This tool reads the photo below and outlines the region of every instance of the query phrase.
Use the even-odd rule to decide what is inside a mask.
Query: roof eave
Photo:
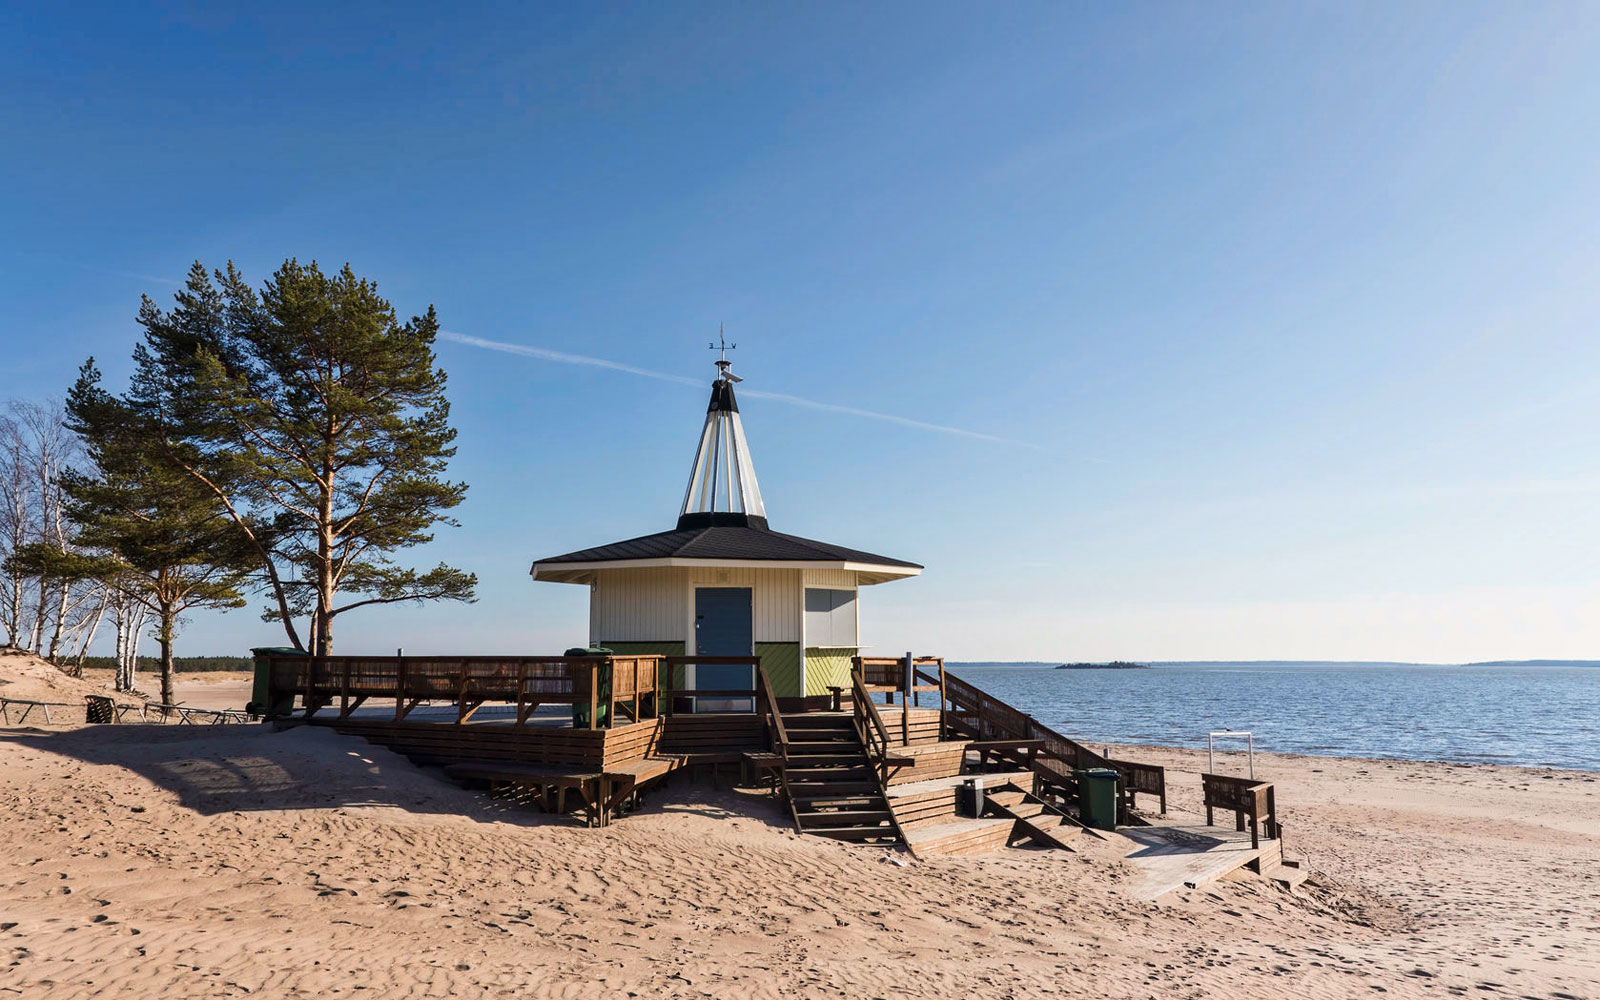
[[[921,566],[904,566],[848,560],[756,560],[675,557],[648,558],[575,562],[540,562],[533,565],[529,573],[535,580],[580,584],[592,582],[594,571],[619,569],[673,567],[719,567],[789,569],[821,569],[850,571],[858,574],[858,582],[867,585],[918,576],[923,571]]]

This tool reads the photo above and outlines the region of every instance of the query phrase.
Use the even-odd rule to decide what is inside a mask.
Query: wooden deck
[[[269,704],[279,726],[325,726],[381,744],[422,764],[444,765],[459,779],[521,789],[547,810],[565,814],[568,802],[581,803],[588,823],[603,825],[676,770],[726,764],[767,773],[802,832],[878,844],[904,842],[915,856],[980,854],[1025,841],[1054,849],[1079,850],[1090,837],[1114,841],[1138,874],[1127,891],[1150,901],[1180,887],[1204,884],[1245,867],[1292,887],[1306,876],[1284,856],[1271,785],[1206,776],[1206,805],[1224,812],[1220,826],[1157,820],[1154,826],[1123,826],[1120,834],[1085,833],[1077,816],[1075,770],[1086,767],[1113,767],[1122,779],[1121,823],[1145,823],[1131,808],[1135,792],[1166,798],[1162,768],[1106,758],[944,671],[942,661],[858,661],[850,691],[780,704],[758,658],[615,657],[268,658]],[[752,664],[757,677],[749,709],[695,714],[680,703],[693,696],[743,694],[687,690],[678,675],[681,664],[723,659]],[[961,785],[981,775],[986,793],[979,816],[962,802]],[[1256,826],[1259,844],[1235,825]],[[916,704],[927,695],[940,707]]]
[[[1252,847],[1250,833],[1223,826],[1209,826],[1195,822],[1158,822],[1150,826],[1118,828],[1117,834],[1131,842],[1133,847],[1124,860],[1137,869],[1140,875],[1126,890],[1140,900],[1152,901],[1176,889],[1206,884],[1249,865],[1269,872],[1276,869],[1282,861],[1281,840],[1261,839],[1259,847]]]

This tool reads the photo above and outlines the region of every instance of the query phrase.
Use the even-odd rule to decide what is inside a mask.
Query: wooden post
[[[317,660],[314,655],[306,660],[306,678],[303,696],[305,712],[305,717],[309,719],[313,711],[313,701],[315,668]]]
[[[524,724],[526,718],[525,697],[527,666],[526,660],[519,661],[517,696],[517,724],[520,726]]]
[[[589,704],[588,729],[600,729],[598,720],[599,694],[598,690],[599,668],[597,663],[588,663]]]
[[[909,651],[905,654],[903,675],[904,685],[902,693],[902,745],[909,745],[909,713],[911,705],[911,696],[915,687],[915,670],[913,654]]]
[[[407,664],[401,650],[397,648],[396,671],[396,695],[395,722],[403,721],[405,713],[404,709],[407,685]]]
[[[348,716],[350,710],[349,705],[350,689],[350,674],[351,662],[347,657],[344,661],[341,680],[341,702],[340,717],[344,718]]]
[[[942,656],[939,660],[939,704],[940,714],[939,725],[940,739],[944,740],[948,735],[947,722],[946,697],[947,693],[944,661]]]
[[[640,688],[641,684],[640,669],[640,661],[636,658],[632,663],[633,689],[633,716],[634,722],[640,721]]]

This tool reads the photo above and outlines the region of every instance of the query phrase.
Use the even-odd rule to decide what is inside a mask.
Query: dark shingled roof
[[[710,526],[662,532],[537,560],[536,565],[669,558],[769,561],[842,561],[921,569],[919,564],[764,529],[746,526]]]

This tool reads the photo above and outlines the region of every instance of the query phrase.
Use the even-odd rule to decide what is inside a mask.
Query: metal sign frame
[[[1221,730],[1208,733],[1208,773],[1216,774],[1214,762],[1215,743],[1218,738],[1244,738],[1247,742],[1247,749],[1249,764],[1249,778],[1254,780],[1253,739],[1253,731],[1243,731]]]

